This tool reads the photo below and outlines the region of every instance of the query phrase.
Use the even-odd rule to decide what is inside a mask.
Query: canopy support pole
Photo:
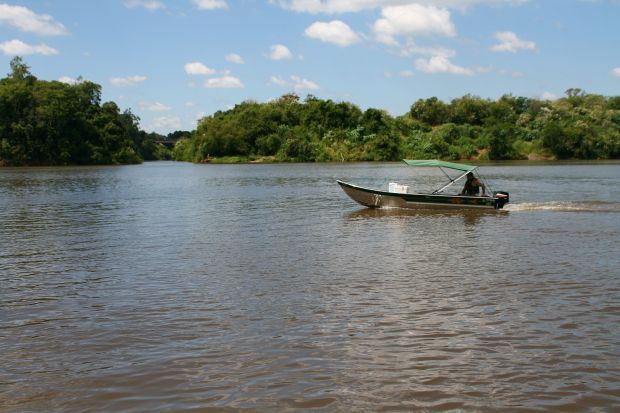
[[[458,181],[459,180],[466,176],[469,172],[473,172],[473,170],[464,172],[464,173],[455,179],[454,180],[441,168],[440,168],[445,175],[450,179],[450,182],[442,187],[434,191],[433,194],[436,194],[441,192]]]

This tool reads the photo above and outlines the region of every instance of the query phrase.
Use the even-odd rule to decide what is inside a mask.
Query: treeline
[[[174,148],[173,157],[178,160],[198,162],[205,161],[245,161],[258,159],[280,161],[364,161],[437,158],[442,159],[607,159],[620,157],[620,98],[588,94],[579,89],[568,89],[566,97],[554,101],[533,99],[506,95],[495,101],[468,95],[446,103],[434,97],[416,101],[405,115],[394,118],[385,111],[374,109],[362,110],[351,103],[322,100],[310,95],[302,102],[296,94],[289,94],[269,103],[244,102],[227,111],[221,111],[202,119],[190,139],[180,140]]]
[[[167,149],[156,142],[159,136],[147,134],[138,127],[139,119],[129,110],[121,111],[115,102],[101,103],[101,86],[90,81],[81,81],[71,85],[55,81],[42,81],[33,76],[20,57],[11,60],[11,73],[0,81],[0,165],[56,165],[119,164],[138,163],[144,160],[160,159],[170,155]]]
[[[165,136],[140,130],[138,117],[129,110],[122,111],[114,102],[101,103],[101,86],[90,81],[80,81],[74,84],[38,80],[19,56],[11,60],[11,73],[0,81],[0,165],[126,164],[159,159],[170,159],[195,162],[276,161],[380,161],[433,158],[442,159],[601,159],[620,158],[620,96],[608,97],[586,93],[579,89],[567,89],[566,97],[552,101],[504,95],[496,101],[468,95],[446,103],[434,97],[416,101],[405,115],[394,117],[384,111],[371,108],[363,111],[354,104],[320,99],[310,95],[302,101],[296,94],[288,94],[268,103],[244,102],[227,111],[219,111],[200,120],[194,132],[177,131]],[[164,144],[173,146],[172,152]]]

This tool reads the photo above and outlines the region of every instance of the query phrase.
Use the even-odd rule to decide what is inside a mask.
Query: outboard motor
[[[495,209],[501,209],[503,208],[505,204],[509,203],[509,193],[504,191],[496,191],[492,194],[495,199]]]

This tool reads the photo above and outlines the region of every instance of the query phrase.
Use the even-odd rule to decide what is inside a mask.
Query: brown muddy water
[[[620,412],[620,163],[484,165],[481,171],[494,188],[510,191],[512,202],[505,212],[370,210],[357,205],[344,194],[334,180],[387,188],[388,181],[408,182],[413,170],[403,164],[199,165],[158,161],[137,166],[111,167],[0,169],[0,411],[5,412],[277,412],[298,411],[319,412],[440,411],[461,412]]]

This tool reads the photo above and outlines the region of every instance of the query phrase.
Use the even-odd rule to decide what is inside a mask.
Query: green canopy
[[[462,164],[443,161],[437,160],[409,160],[403,159],[404,162],[411,166],[420,167],[436,167],[445,168],[463,171],[468,172],[475,170],[478,166],[474,166]]]

